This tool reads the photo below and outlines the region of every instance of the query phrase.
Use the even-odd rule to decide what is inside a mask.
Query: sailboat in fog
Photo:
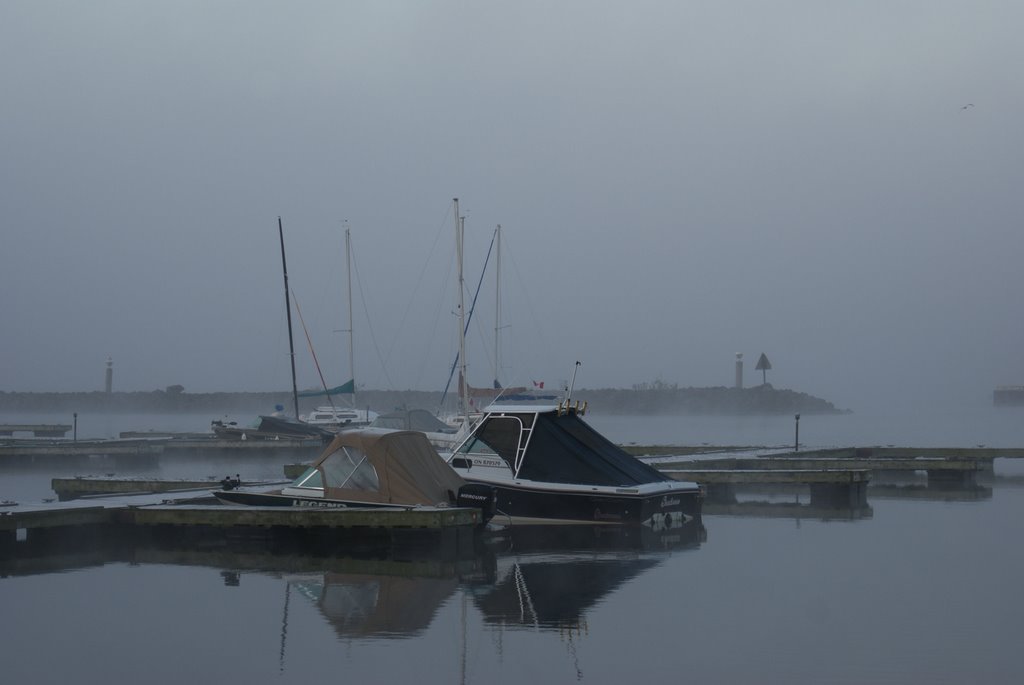
[[[333,430],[344,428],[369,425],[377,416],[376,412],[357,408],[356,395],[354,353],[354,338],[352,296],[352,275],[351,234],[350,229],[346,227],[345,234],[347,276],[348,329],[344,332],[348,332],[349,380],[342,385],[320,391],[307,391],[299,393],[299,397],[317,397],[326,395],[330,404],[317,407],[307,415],[300,418],[307,423]],[[350,395],[350,407],[336,407],[331,399],[332,395]]]

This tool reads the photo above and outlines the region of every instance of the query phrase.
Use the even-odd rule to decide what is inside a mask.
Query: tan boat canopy
[[[321,482],[317,484],[311,474],[301,476],[302,486],[323,485],[325,498],[362,501],[386,504],[435,506],[441,504],[454,504],[459,488],[466,483],[437,453],[424,434],[419,432],[367,428],[340,432],[313,465]]]

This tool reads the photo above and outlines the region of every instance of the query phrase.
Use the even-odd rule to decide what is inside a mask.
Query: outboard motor
[[[467,483],[459,488],[457,496],[457,507],[478,508],[482,511],[482,523],[486,523],[495,515],[497,505],[496,500],[497,492],[495,487],[489,485],[477,483]]]

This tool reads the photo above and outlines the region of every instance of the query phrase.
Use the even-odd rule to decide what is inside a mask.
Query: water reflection
[[[796,501],[778,501],[750,500],[728,503],[706,502],[703,508],[703,514],[711,516],[728,516],[748,518],[771,518],[801,520],[834,521],[855,521],[873,518],[873,508],[868,505],[852,507],[822,507]]]
[[[656,531],[646,527],[532,527],[512,528],[504,538],[494,541],[491,572],[487,578],[470,585],[473,600],[488,625],[574,631],[582,628],[586,611],[622,585],[663,562],[671,553],[685,549],[696,549],[706,538],[706,530],[699,521]]]
[[[431,623],[438,609],[455,591],[459,583],[457,575],[445,577],[409,577],[381,574],[367,574],[328,572],[317,578],[289,580],[289,588],[315,605],[339,638],[386,637],[408,638],[422,633]]]
[[[475,539],[463,546],[394,548],[383,554],[378,550],[360,556],[329,549],[301,549],[247,539],[203,546],[159,539],[92,539],[70,548],[64,541],[59,548],[22,547],[20,553],[0,559],[0,576],[25,576],[116,564],[207,567],[217,569],[225,588],[243,587],[252,573],[283,579],[282,646],[285,640],[288,607],[298,596],[314,606],[339,639],[406,638],[420,635],[430,626],[439,610],[461,588],[479,611],[484,624],[551,630],[580,627],[588,610],[625,583],[655,567],[677,551],[698,548],[707,535],[700,521],[661,530],[644,527],[551,526],[514,528],[499,536]]]
[[[897,484],[878,484],[871,487],[869,491],[871,497],[878,499],[908,499],[941,502],[973,502],[992,499],[993,494],[992,487],[976,484],[953,488],[914,484],[901,485]]]

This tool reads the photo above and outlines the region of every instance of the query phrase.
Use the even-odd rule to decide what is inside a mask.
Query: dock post
[[[794,452],[799,452],[799,427],[800,415],[798,412],[795,416],[795,431]]]

